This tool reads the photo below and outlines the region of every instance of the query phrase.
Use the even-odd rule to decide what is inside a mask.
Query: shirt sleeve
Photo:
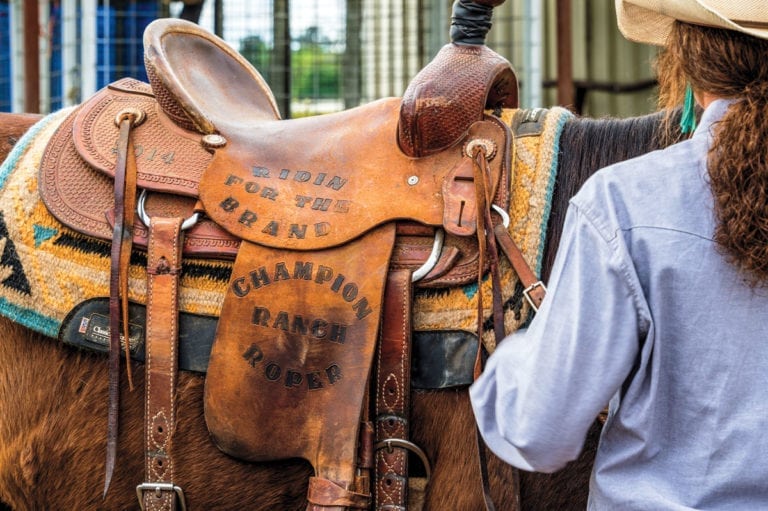
[[[554,472],[579,455],[589,428],[597,415],[619,389],[631,370],[638,353],[643,322],[639,313],[639,301],[644,303],[624,241],[618,229],[611,233],[597,227],[579,208],[572,204],[566,217],[562,239],[554,265],[547,295],[540,309],[527,330],[517,332],[503,341],[489,359],[483,374],[470,388],[471,401],[480,432],[491,451],[508,463],[528,471]]]

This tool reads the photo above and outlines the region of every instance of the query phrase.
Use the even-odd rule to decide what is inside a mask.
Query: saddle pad
[[[0,285],[0,314],[43,334],[56,338],[67,314],[79,304],[93,298],[109,296],[109,243],[79,233],[65,226],[52,216],[38,194],[38,169],[47,144],[57,129],[72,113],[73,109],[65,109],[48,116],[32,127],[16,145],[0,168],[0,239],[2,246]],[[231,270],[231,262],[202,258],[185,262],[181,283],[180,305],[181,311],[210,316],[218,316]],[[132,255],[129,277],[129,300],[138,303],[145,303],[146,279],[146,254],[136,249]]]
[[[51,137],[73,109],[66,109],[50,115],[32,127],[16,145],[0,168],[0,239],[3,243],[1,261],[4,273],[0,277],[0,314],[43,334],[56,338],[63,322],[73,308],[89,299],[109,296],[109,243],[80,234],[61,223],[49,213],[38,194],[38,170],[42,155]],[[554,186],[559,137],[563,124],[573,116],[566,109],[554,108],[527,115],[536,129],[526,136],[515,136],[510,218],[510,232],[535,272],[540,270],[552,191]],[[472,333],[476,332],[476,284],[452,288],[416,289],[413,326],[416,331],[460,330]],[[185,312],[210,316],[219,316],[232,265],[231,261],[198,258],[185,262],[181,280],[180,309]],[[505,301],[505,327],[509,333],[527,320],[528,308],[514,274],[502,257],[503,296]],[[131,259],[129,298],[133,303],[145,303],[145,254],[137,249]],[[501,119],[511,127],[517,110],[503,110]],[[492,349],[492,338],[484,341]]]

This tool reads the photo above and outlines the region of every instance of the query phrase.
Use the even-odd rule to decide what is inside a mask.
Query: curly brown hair
[[[657,60],[660,106],[669,112],[681,105],[686,85],[690,84],[695,92],[705,92],[717,97],[737,99],[714,129],[714,142],[708,158],[708,172],[714,200],[717,223],[714,240],[731,263],[741,270],[752,284],[768,284],[768,41],[733,31],[675,22],[666,47]]]

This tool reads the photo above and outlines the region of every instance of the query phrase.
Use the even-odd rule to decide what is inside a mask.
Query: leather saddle
[[[155,390],[147,393],[145,482],[136,489],[143,506],[172,509],[184,494],[173,482],[172,443],[176,362],[175,296],[185,257],[234,259],[229,287],[221,312],[206,379],[205,418],[213,440],[225,453],[252,462],[301,456],[316,468],[308,492],[309,509],[369,508],[374,488],[377,506],[404,506],[407,484],[407,450],[419,449],[407,441],[410,300],[414,286],[443,287],[478,281],[493,262],[485,242],[501,219],[491,211],[508,211],[510,130],[485,109],[517,106],[517,80],[508,62],[485,47],[448,45],[412,83],[403,98],[384,99],[340,113],[293,120],[281,120],[272,93],[258,72],[226,43],[191,23],[163,18],[150,24],[143,37],[149,84],[126,78],[103,89],[71,114],[50,141],[40,166],[39,187],[44,203],[59,221],[80,233],[113,242],[113,266],[127,266],[126,251],[147,249],[147,380]],[[115,268],[115,300],[124,298],[125,268]],[[375,417],[369,417],[369,395]]]

